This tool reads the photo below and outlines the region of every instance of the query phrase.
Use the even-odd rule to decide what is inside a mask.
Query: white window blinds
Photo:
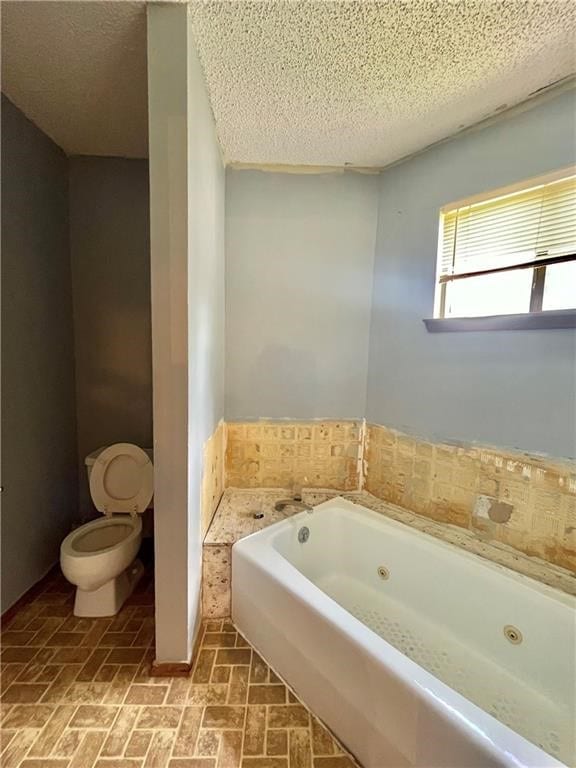
[[[509,268],[517,265],[538,262],[548,263],[552,260],[576,253],[576,175],[484,201],[458,207],[443,213],[440,249],[440,282],[444,283],[468,274]]]

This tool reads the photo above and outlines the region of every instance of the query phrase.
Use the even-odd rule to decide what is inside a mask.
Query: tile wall
[[[490,447],[431,442],[379,425],[365,425],[360,421],[327,421],[320,422],[265,421],[221,423],[205,446],[202,503],[203,532],[206,533],[225,488],[292,488],[294,481],[306,487],[344,491],[366,490],[378,498],[437,521],[466,528],[485,540],[507,544],[524,553],[576,572],[576,463]],[[479,494],[511,504],[512,512],[508,522],[497,523],[474,512]]]
[[[225,428],[224,422],[220,421],[216,430],[204,445],[203,456],[202,498],[201,503],[202,535],[205,536],[221,498],[224,487],[224,462]]]
[[[307,487],[350,491],[365,489],[377,497],[437,521],[465,528],[487,541],[504,543],[524,553],[576,572],[576,462],[553,459],[490,447],[433,442],[407,435],[380,425],[364,425],[359,421],[288,422],[289,421],[229,422],[225,427],[224,488],[290,488],[295,480]],[[510,504],[513,512],[507,522],[497,523],[474,512],[479,494]]]
[[[290,488],[295,481],[307,487],[346,490],[357,489],[360,481],[359,466],[359,454],[362,437],[362,423],[357,421],[291,422],[260,421],[252,423],[235,422],[227,424],[227,437],[225,466],[226,478],[226,487],[249,488]]]
[[[537,557],[576,572],[576,462],[555,460],[492,448],[429,442],[377,425],[368,425],[366,432],[364,471],[364,488],[375,496],[437,521],[456,525],[478,533],[483,538],[507,544],[528,555]],[[510,504],[512,508],[510,519],[501,524],[474,513],[478,495],[485,495]]]

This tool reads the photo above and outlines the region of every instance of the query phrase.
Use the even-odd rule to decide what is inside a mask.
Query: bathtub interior
[[[394,647],[509,727],[568,765],[572,765],[576,756],[576,695],[575,691],[576,655],[575,600],[418,532],[340,499],[320,506],[310,515],[298,515],[288,526],[279,526],[271,541],[275,550],[327,595]],[[305,543],[299,543],[298,532],[305,525],[311,534]]]

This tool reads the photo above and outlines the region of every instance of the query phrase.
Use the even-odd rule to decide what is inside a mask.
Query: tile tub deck
[[[236,541],[299,511],[288,508],[285,513],[274,511],[274,502],[290,496],[286,489],[239,489],[229,488],[224,492],[204,541],[203,550],[203,576],[202,609],[204,618],[225,618],[231,614],[231,548]],[[314,506],[337,496],[367,507],[389,517],[496,563],[567,593],[576,595],[576,574],[534,557],[530,557],[505,544],[485,541],[481,534],[455,525],[440,523],[379,499],[367,492],[344,492],[332,490],[303,489],[303,500]],[[254,519],[253,512],[263,513],[262,519]]]

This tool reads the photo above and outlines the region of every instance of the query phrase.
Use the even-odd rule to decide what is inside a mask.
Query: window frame
[[[427,329],[431,332],[461,330],[509,330],[543,328],[576,328],[576,307],[562,310],[542,310],[546,274],[546,268],[551,265],[576,261],[576,253],[532,259],[522,263],[452,275],[442,275],[442,245],[444,233],[444,215],[458,208],[521,192],[532,187],[548,184],[576,174],[576,166],[571,165],[549,174],[538,176],[503,188],[499,188],[442,206],[439,212],[438,223],[437,261],[434,288],[434,317],[423,319]],[[449,282],[485,275],[502,273],[529,268],[533,269],[529,307],[529,311],[519,314],[464,316],[445,316],[446,288]]]
[[[451,282],[468,279],[484,275],[496,274],[532,268],[533,272],[528,312],[522,314],[533,314],[547,310],[542,310],[547,266],[576,261],[576,252],[561,256],[542,258],[509,266],[474,271],[453,276],[442,276],[437,279],[436,291],[439,287],[438,312],[434,314],[436,319],[457,319],[453,316],[446,316],[445,312],[446,292],[447,285]],[[488,315],[480,315],[476,317],[485,317]],[[576,310],[576,306],[568,309]]]

